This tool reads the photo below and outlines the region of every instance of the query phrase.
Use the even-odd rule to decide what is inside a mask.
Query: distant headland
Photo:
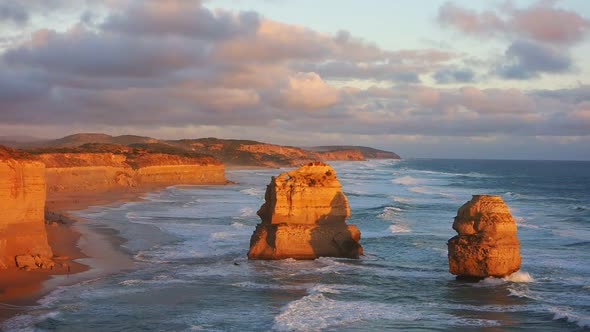
[[[310,147],[299,147],[287,146],[248,140],[209,138],[165,140],[142,136],[128,135],[114,136],[98,133],[80,133],[49,141],[31,138],[24,139],[17,137],[0,137],[0,145],[4,145],[33,152],[70,151],[62,149],[70,149],[75,148],[83,150],[97,147],[88,146],[88,144],[101,144],[103,149],[108,149],[107,145],[124,146],[162,153],[180,154],[191,153],[205,154],[218,159],[227,166],[247,166],[270,167],[298,166],[305,163],[319,160],[323,161],[381,159],[401,159],[399,155],[393,152],[376,149],[370,147],[341,145]]]

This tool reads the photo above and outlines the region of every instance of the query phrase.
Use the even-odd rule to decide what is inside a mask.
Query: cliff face
[[[2,211],[2,218],[0,218],[0,269],[17,268],[16,261],[17,256],[23,258],[28,257],[32,259],[36,256],[39,263],[41,259],[46,260],[52,256],[52,251],[48,243],[44,220],[44,213],[46,193],[45,167],[42,162],[27,158],[19,152],[0,147],[0,211]]]
[[[43,153],[38,156],[46,165],[47,186],[50,193],[55,192],[106,191],[119,188],[132,187],[138,187],[146,185],[199,184],[223,184],[227,183],[224,172],[224,166],[218,161],[210,157],[201,157],[197,158],[157,153],[144,153],[136,155],[105,153]]]
[[[365,156],[363,154],[360,150],[348,149],[341,150],[336,150],[320,152],[316,152],[319,158],[319,159],[327,161],[337,161],[335,160],[344,161],[361,161],[365,160]]]
[[[498,277],[503,277],[519,270],[521,262],[519,251],[519,243],[516,224],[507,207],[500,196],[474,195],[472,200],[460,207],[452,227],[457,231],[458,235],[450,239],[448,243],[448,255],[450,272],[458,276],[482,278],[491,276]]]
[[[323,256],[357,258],[363,253],[362,248],[359,243],[361,234],[355,225],[347,225],[345,219],[350,215],[350,211],[347,199],[341,190],[341,186],[332,167],[319,161],[302,166],[297,170],[281,173],[278,177],[273,177],[265,192],[265,202],[258,211],[261,221],[252,236],[248,255],[249,259],[283,259],[287,258],[304,259],[314,259]]]
[[[363,146],[347,146],[338,145],[334,146],[322,146],[312,147],[308,150],[319,152],[342,151],[356,151],[362,155],[364,159],[401,159],[400,156],[393,152],[382,150],[372,148]],[[336,160],[342,160],[341,158]]]

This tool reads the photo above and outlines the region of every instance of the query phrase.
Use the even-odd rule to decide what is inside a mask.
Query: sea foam
[[[404,177],[397,178],[392,180],[393,184],[394,183],[405,185],[415,185],[421,182],[417,179],[410,176],[402,176]]]
[[[248,195],[256,197],[261,197],[261,199],[264,195],[264,190],[259,188],[251,187],[253,188],[251,188],[240,190],[240,192]]]
[[[409,310],[400,305],[388,305],[380,303],[365,301],[340,301],[329,298],[321,292],[316,292],[288,304],[279,315],[275,316],[273,327],[274,330],[283,331],[315,331],[333,327],[344,326],[361,321],[382,319],[394,321],[415,321],[421,317],[417,312]]]
[[[49,310],[41,312],[36,312],[33,314],[28,314],[18,315],[9,319],[0,325],[0,330],[4,331],[8,331],[31,332],[40,331],[34,326],[38,323],[45,321],[49,319],[58,319],[62,315],[61,311],[55,310]]]
[[[528,283],[537,281],[527,272],[519,271],[517,271],[508,276],[503,278],[503,280],[504,280],[516,283]]]
[[[507,276],[502,278],[490,277],[484,279],[474,284],[477,287],[482,287],[495,286],[504,284],[508,282],[517,283],[530,283],[536,281],[528,272],[518,271]]]
[[[411,230],[407,225],[399,224],[393,224],[388,227],[389,231],[393,234],[403,233],[407,233],[411,232]]]

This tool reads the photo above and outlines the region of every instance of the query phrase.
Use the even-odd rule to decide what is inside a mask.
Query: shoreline
[[[166,188],[172,185],[144,186],[140,188],[114,190],[103,192],[65,193],[52,193],[48,195],[46,203],[46,227],[49,244],[54,252],[54,260],[60,262],[69,264],[68,270],[37,270],[29,271],[13,270],[5,271],[0,274],[0,323],[37,306],[39,300],[60,286],[66,286],[116,273],[123,270],[134,268],[134,262],[130,254],[121,249],[121,245],[127,241],[118,235],[118,232],[110,228],[90,224],[90,220],[75,215],[75,211],[85,210],[93,206],[121,205],[130,202],[142,200],[141,196],[148,193]]]
[[[91,220],[75,215],[76,211],[85,210],[95,206],[117,206],[130,202],[141,201],[143,195],[173,186],[179,186],[183,184],[168,183],[170,184],[153,184],[132,188],[117,188],[105,191],[67,192],[48,192],[45,204],[45,226],[48,236],[48,241],[54,253],[53,261],[67,264],[67,269],[25,271],[14,269],[2,272],[0,276],[0,323],[38,306],[38,301],[59,287],[71,285],[134,268],[135,264],[130,253],[126,252],[120,247],[128,240],[118,235],[118,231],[108,227],[90,224]],[[189,184],[198,186],[209,185],[221,186],[235,184],[229,180],[224,183]],[[236,166],[229,169],[249,169],[251,168]]]

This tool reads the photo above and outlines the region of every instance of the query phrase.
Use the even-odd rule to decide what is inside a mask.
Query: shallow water
[[[590,162],[481,161],[469,160],[375,160],[366,162],[333,162],[351,206],[352,214],[348,221],[359,226],[366,256],[359,260],[323,258],[313,261],[247,261],[246,256],[250,236],[259,220],[255,213],[263,201],[265,185],[278,170],[229,170],[228,177],[238,185],[174,187],[146,195],[146,201],[129,203],[116,207],[96,207],[80,213],[93,221],[90,225],[113,228],[130,241],[123,245],[137,263],[137,269],[59,289],[44,298],[39,306],[6,322],[2,328],[44,331],[120,331],[124,330],[171,331],[310,331],[441,330],[466,331],[477,329],[494,331],[581,330],[590,326]],[[455,234],[451,227],[457,208],[470,199],[471,194],[501,194],[517,220],[523,260],[521,271],[505,279],[487,279],[477,283],[458,282],[448,273],[446,241]]]

